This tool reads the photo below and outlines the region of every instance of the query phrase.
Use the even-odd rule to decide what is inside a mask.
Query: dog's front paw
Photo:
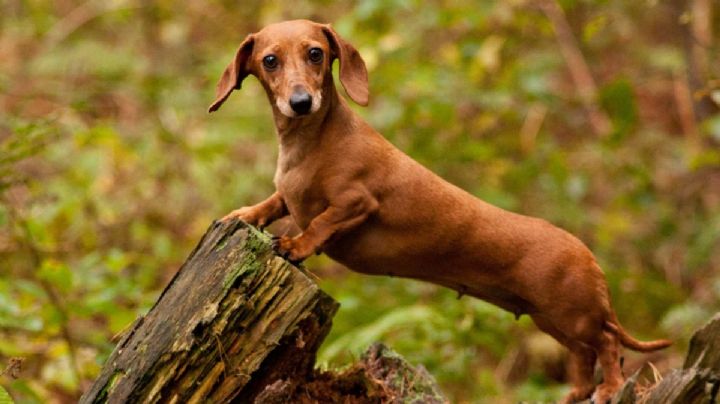
[[[234,210],[225,216],[220,220],[225,223],[234,219],[238,219],[243,221],[251,225],[258,227],[263,228],[266,224],[264,219],[260,217],[255,207],[242,207],[242,208]]]
[[[276,236],[272,238],[272,242],[273,250],[279,255],[292,263],[297,265],[315,252],[315,249],[301,236],[293,238],[285,236]]]

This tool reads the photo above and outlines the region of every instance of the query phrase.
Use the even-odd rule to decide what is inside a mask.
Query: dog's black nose
[[[302,115],[307,114],[310,110],[312,106],[312,98],[309,93],[302,91],[303,92],[297,91],[292,94],[290,98],[289,103],[291,107],[297,114]]]

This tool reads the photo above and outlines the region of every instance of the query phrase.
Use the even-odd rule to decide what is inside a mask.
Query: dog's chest
[[[274,181],[277,189],[281,194],[290,214],[298,226],[303,229],[307,228],[311,220],[322,212],[327,206],[327,202],[321,191],[323,187],[317,182],[321,181],[316,173],[316,168],[311,164],[295,166],[285,169],[279,164],[276,172]]]

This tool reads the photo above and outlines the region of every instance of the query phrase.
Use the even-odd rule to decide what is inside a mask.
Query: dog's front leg
[[[284,201],[279,192],[276,192],[264,201],[256,205],[248,207],[243,207],[233,211],[220,220],[227,221],[234,218],[238,218],[252,225],[262,228],[270,224],[274,221],[287,215],[288,211]]]
[[[320,214],[313,219],[303,233],[293,238],[285,236],[275,238],[273,244],[276,251],[282,256],[292,262],[301,262],[312,254],[322,252],[322,247],[331,237],[336,236],[348,231],[362,223],[378,209],[379,203],[368,191],[346,190],[342,195],[331,200],[329,206]]]

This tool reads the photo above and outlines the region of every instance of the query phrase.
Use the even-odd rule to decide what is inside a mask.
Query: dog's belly
[[[499,276],[495,279],[481,275],[484,271],[477,269],[458,271],[458,267],[454,265],[453,260],[446,260],[441,257],[431,255],[410,257],[397,254],[391,257],[366,255],[362,256],[344,254],[336,249],[328,249],[327,254],[332,258],[354,271],[371,275],[380,275],[409,278],[429,282],[452,289],[458,292],[459,296],[466,295],[475,297],[491,303],[518,316],[522,314],[530,314],[538,310],[533,304],[521,296],[505,288],[499,281],[503,277]]]
[[[432,238],[403,237],[388,230],[373,228],[371,222],[367,227],[351,233],[327,245],[325,253],[352,270],[365,274],[401,277],[430,282],[455,290],[461,295],[469,295],[492,303],[517,315],[536,312],[536,308],[532,303],[517,293],[507,288],[505,280],[512,269],[501,263],[480,260],[477,254],[468,253],[468,249],[483,248],[467,242],[460,244],[447,239],[443,236]],[[417,229],[422,232],[428,229]]]

